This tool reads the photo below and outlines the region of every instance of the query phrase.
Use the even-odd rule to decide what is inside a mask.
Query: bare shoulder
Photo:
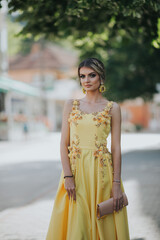
[[[112,115],[116,115],[121,113],[121,109],[119,104],[116,102],[112,101],[113,104],[112,105],[111,111]]]
[[[72,105],[72,104],[74,100],[75,99],[67,99],[64,104],[65,106],[69,106]]]
[[[64,104],[64,111],[66,112],[70,112],[71,111],[74,99],[67,99]]]

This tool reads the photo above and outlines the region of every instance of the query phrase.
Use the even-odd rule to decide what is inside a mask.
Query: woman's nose
[[[89,76],[86,76],[85,78],[85,82],[88,82],[89,80]]]

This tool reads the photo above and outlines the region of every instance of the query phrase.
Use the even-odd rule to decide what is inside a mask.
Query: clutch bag
[[[102,202],[98,204],[97,205],[97,219],[99,219],[106,216],[108,214],[113,213],[114,209],[113,208],[113,197],[109,199]],[[125,192],[122,193],[123,197],[123,207],[127,206],[128,204],[128,200],[126,195]]]

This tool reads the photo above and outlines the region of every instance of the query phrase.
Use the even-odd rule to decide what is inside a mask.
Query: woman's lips
[[[92,85],[85,85],[85,87],[90,87]]]

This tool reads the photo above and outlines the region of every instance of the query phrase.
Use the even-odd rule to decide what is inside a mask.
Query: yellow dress
[[[62,171],[55,199],[49,226],[46,238],[46,240],[129,240],[129,232],[127,212],[126,206],[121,211],[110,214],[98,220],[96,216],[96,210],[97,204],[110,198],[111,194],[113,175],[113,168],[112,153],[108,151],[107,144],[107,138],[111,129],[111,119],[110,110],[113,104],[113,101],[108,101],[105,108],[101,112],[85,113],[79,109],[79,99],[74,99],[71,113],[70,114],[68,120],[70,124],[70,144],[68,147],[68,154],[70,161],[71,169],[75,179],[76,191],[76,201],[69,199],[66,189],[64,187],[64,174],[62,169]],[[124,191],[123,182],[121,178],[121,187],[123,193]]]

